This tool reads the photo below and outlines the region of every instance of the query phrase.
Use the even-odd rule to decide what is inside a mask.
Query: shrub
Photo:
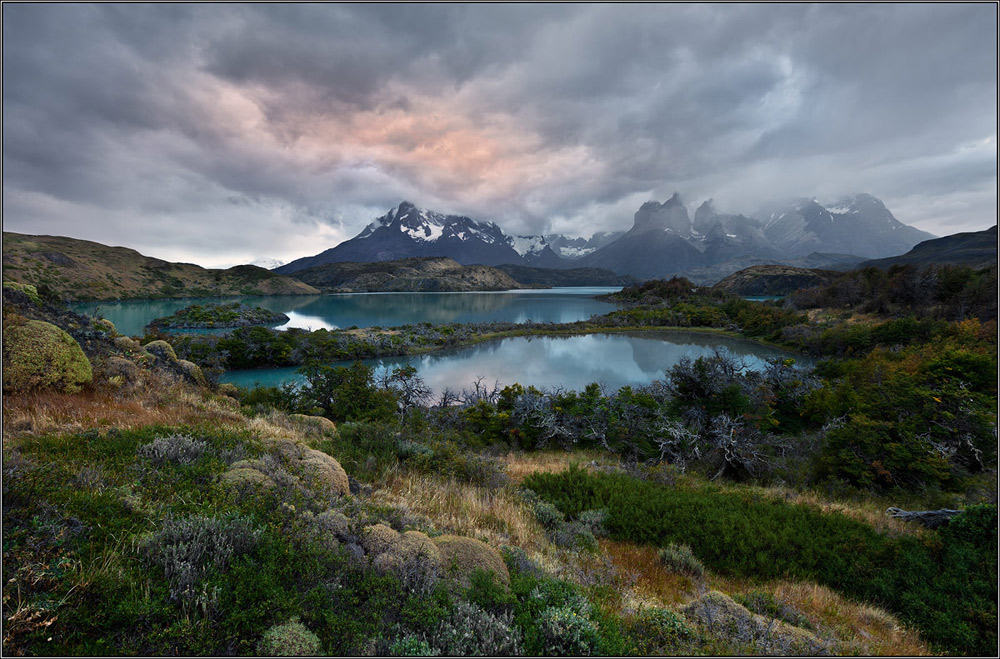
[[[70,393],[78,392],[93,380],[93,371],[90,363],[79,344],[67,333],[53,324],[36,320],[27,320],[22,323],[5,323],[3,335],[3,390],[10,392],[24,392],[37,389],[54,388]]]
[[[161,359],[171,362],[176,362],[178,359],[173,347],[167,342],[163,340],[153,340],[142,347],[148,352]]]
[[[238,515],[219,518],[196,516],[168,519],[159,530],[148,537],[141,545],[141,553],[147,562],[162,567],[170,588],[171,599],[179,602],[186,608],[199,602],[199,594],[195,588],[206,576],[211,568],[223,572],[232,558],[254,550],[261,536],[261,531],[253,527],[249,520]]]
[[[472,573],[478,569],[486,570],[495,573],[497,580],[505,585],[509,584],[510,578],[506,565],[501,557],[492,547],[476,539],[451,535],[444,535],[432,539],[440,552],[441,570],[446,577],[456,578],[465,587],[469,586]]]
[[[440,623],[430,639],[430,645],[439,650],[445,656],[516,656],[521,654],[522,640],[520,630],[513,626],[513,616],[509,613],[496,615],[487,611],[472,603],[459,601],[448,619]]]
[[[190,464],[198,460],[207,451],[207,445],[204,441],[193,439],[188,435],[172,434],[167,436],[157,438],[152,442],[141,447],[138,452],[140,457],[148,459],[155,465],[160,466],[166,463],[174,463],[184,465]]]
[[[660,550],[659,555],[660,561],[672,571],[693,577],[701,578],[704,574],[704,566],[698,559],[688,545],[679,545],[671,543]]]
[[[545,501],[538,501],[534,506],[533,511],[540,524],[547,530],[555,530],[561,525],[565,523],[565,516],[557,507],[550,503]]]
[[[389,649],[389,656],[417,656],[432,657],[441,656],[441,652],[429,645],[427,641],[416,635],[408,635],[394,641]]]
[[[318,637],[295,619],[287,623],[273,626],[267,630],[257,647],[257,652],[263,656],[316,656],[321,654],[322,646]]]
[[[561,656],[588,656],[594,652],[599,641],[597,626],[588,618],[589,607],[585,607],[581,610],[571,606],[553,607],[543,610],[538,621],[546,654]]]

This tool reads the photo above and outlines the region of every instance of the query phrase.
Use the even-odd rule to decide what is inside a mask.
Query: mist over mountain
[[[641,278],[662,277],[693,270],[737,270],[736,263],[759,262],[794,263],[817,253],[841,255],[843,260],[887,257],[901,254],[932,235],[899,222],[879,199],[869,194],[855,194],[826,207],[814,199],[799,199],[773,206],[762,219],[741,214],[720,213],[710,199],[697,206],[693,219],[679,193],[674,193],[666,202],[647,201],[635,212],[632,228],[625,232],[601,232],[588,239],[552,234],[528,236],[506,234],[496,223],[426,210],[405,201],[374,221],[355,237],[314,256],[302,258],[274,269],[278,273],[289,274],[327,263],[346,262],[372,262],[418,257],[448,257],[462,264],[509,265],[548,268],[601,268]]]

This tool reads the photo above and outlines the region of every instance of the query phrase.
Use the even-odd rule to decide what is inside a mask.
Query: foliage
[[[239,302],[224,304],[190,305],[177,311],[171,316],[154,319],[147,325],[157,329],[209,328],[259,325],[277,325],[288,321],[288,316],[258,307],[250,307]]]
[[[372,367],[356,361],[351,367],[331,367],[323,364],[311,363],[299,370],[308,380],[300,392],[300,407],[317,407],[323,409],[323,415],[336,422],[349,421],[383,421],[392,419],[397,409],[397,397],[394,392],[375,386]]]
[[[660,549],[659,556],[661,562],[673,571],[693,577],[702,577],[704,574],[704,566],[698,559],[688,545],[670,543]]]
[[[582,470],[575,469],[559,474],[533,474],[523,483],[568,515],[599,506],[609,509],[607,527],[611,538],[665,546],[670,543],[688,544],[708,569],[725,574],[760,579],[788,578],[816,580],[851,596],[877,602],[919,628],[928,639],[952,652],[983,654],[996,645],[996,558],[995,506],[972,508],[969,521],[959,523],[957,533],[946,529],[929,535],[925,541],[913,536],[885,537],[867,525],[835,513],[822,513],[810,507],[738,492],[728,493],[712,488],[665,488],[621,474],[591,475]]]
[[[287,623],[273,626],[266,631],[257,647],[258,653],[262,656],[316,656],[321,654],[322,646],[318,637],[300,622],[295,619]]]
[[[84,385],[89,384],[93,378],[91,365],[79,344],[67,333],[55,325],[44,321],[20,319],[11,323],[5,314],[3,337],[3,388],[5,392],[24,392],[42,389],[53,388],[71,393],[80,391]]]
[[[139,456],[147,459],[158,466],[168,462],[180,464],[189,464],[199,459],[207,451],[207,444],[203,441],[194,439],[186,435],[172,434],[167,436],[158,438],[152,442],[141,447],[138,452]]]

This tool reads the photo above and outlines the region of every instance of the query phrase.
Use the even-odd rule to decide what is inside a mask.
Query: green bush
[[[539,623],[545,654],[560,656],[590,656],[597,648],[599,640],[597,627],[589,617],[589,607],[579,607],[567,606],[550,606],[541,612]]]
[[[3,334],[3,391],[8,392],[26,392],[39,389],[55,388],[70,393],[78,392],[93,379],[92,367],[79,344],[67,333],[53,324],[36,320],[26,320],[22,322],[5,322]]]
[[[263,656],[316,656],[321,654],[322,646],[318,637],[295,619],[287,623],[273,626],[267,630],[257,647],[257,652]]]
[[[693,577],[701,578],[704,574],[704,566],[694,554],[689,546],[670,543],[659,551],[659,560],[672,571]]]
[[[945,528],[923,540],[911,536],[885,537],[867,525],[836,513],[824,513],[804,505],[737,492],[728,493],[711,486],[695,488],[665,488],[621,474],[592,475],[577,468],[558,474],[532,474],[523,483],[571,517],[586,509],[605,507],[609,510],[607,525],[611,538],[658,545],[687,543],[708,569],[724,574],[761,579],[791,578],[816,580],[854,598],[875,602],[895,612],[903,620],[916,626],[929,641],[951,652],[966,654],[990,654],[996,646],[997,593],[995,507],[971,508],[971,514],[952,530]]]

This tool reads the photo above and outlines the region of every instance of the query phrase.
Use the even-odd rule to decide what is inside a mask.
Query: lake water
[[[239,300],[249,305],[287,314],[291,320],[279,328],[330,329],[379,326],[386,327],[427,322],[432,324],[506,321],[520,323],[528,321],[562,323],[579,321],[614,310],[616,305],[596,300],[592,296],[618,291],[621,287],[574,287],[493,292],[457,293],[369,293],[308,296],[248,296],[236,298],[208,298],[79,303],[71,306],[78,313],[97,314],[113,322],[120,333],[132,336],[143,334],[145,326],[153,319],[169,315],[191,304],[217,304]]]
[[[610,392],[626,385],[643,385],[665,377],[665,372],[685,357],[693,359],[711,355],[717,347],[743,360],[748,369],[762,369],[766,359],[795,357],[797,366],[811,367],[814,362],[805,357],[750,341],[706,332],[674,331],[656,331],[631,334],[596,334],[566,337],[524,337],[508,338],[463,348],[444,350],[425,355],[369,360],[365,362],[375,368],[377,374],[404,364],[412,364],[437,397],[446,388],[456,391],[467,389],[480,377],[491,387],[495,381],[503,385],[518,383],[544,388],[561,388],[580,390],[592,382],[602,383]],[[306,380],[292,368],[227,371],[220,380],[247,387],[276,385],[288,382],[302,383]],[[348,362],[333,364],[346,367]]]

